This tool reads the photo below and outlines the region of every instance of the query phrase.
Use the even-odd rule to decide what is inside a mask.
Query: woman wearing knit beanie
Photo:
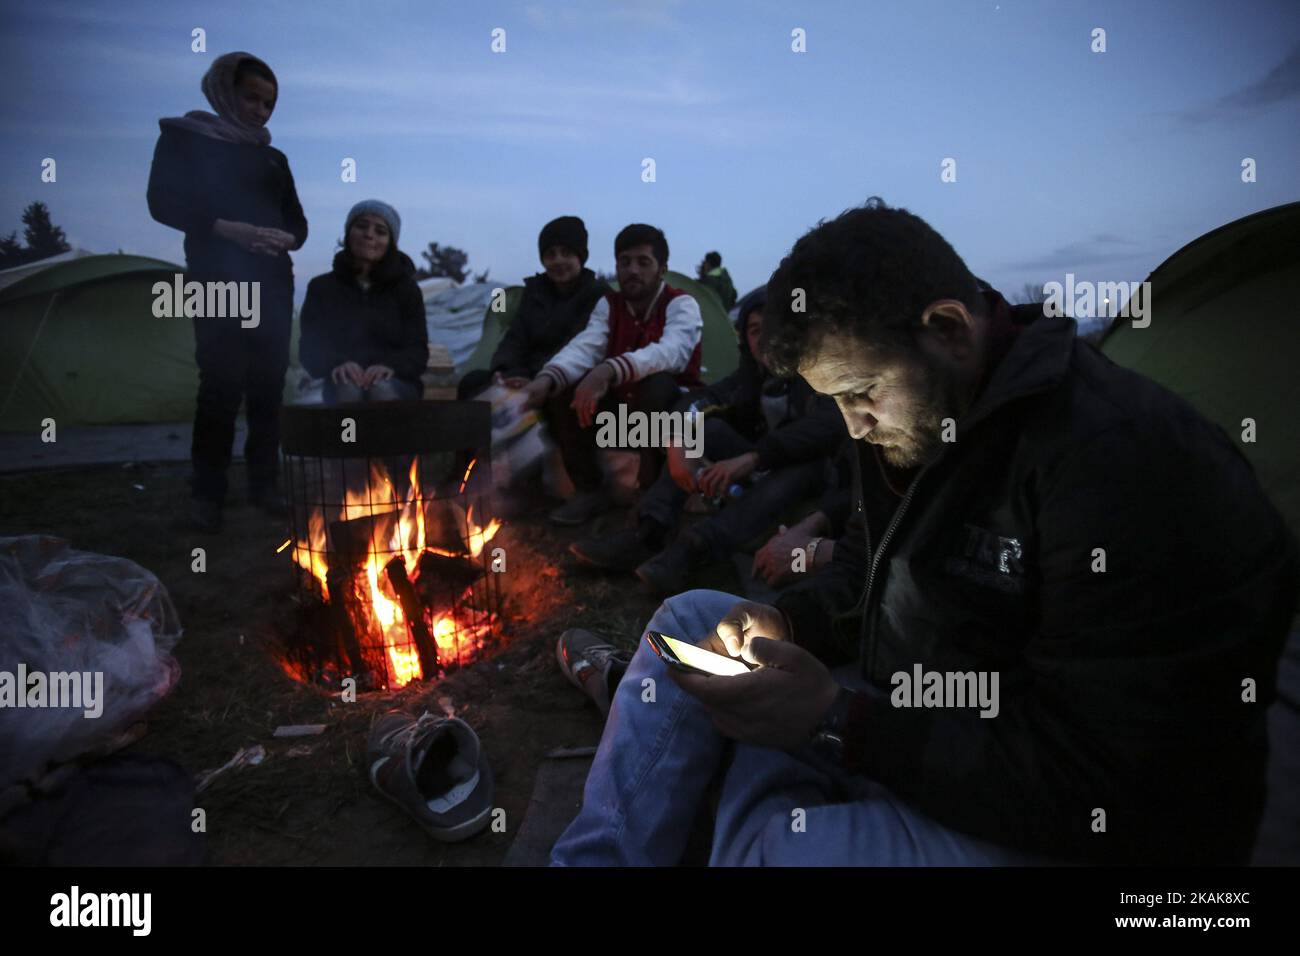
[[[251,54],[233,51],[215,59],[201,81],[201,90],[215,113],[198,110],[159,120],[160,132],[152,162],[147,197],[151,215],[159,222],[184,232],[187,281],[258,283],[258,321],[245,326],[240,317],[194,317],[199,385],[191,454],[193,467],[191,525],[211,533],[220,529],[238,409],[245,402],[249,436],[244,448],[251,501],[272,514],[285,514],[284,502],[276,487],[279,462],[279,410],[289,356],[294,280],[289,252],[303,246],[308,230],[286,156],[273,146],[266,125],[278,100],[278,81],[268,65]]]
[[[327,403],[418,399],[422,393],[421,375],[427,364],[427,329],[423,296],[415,279],[415,263],[397,248],[402,220],[395,209],[386,203],[371,199],[357,203],[347,214],[341,250],[335,255],[331,271],[311,279],[300,315],[300,359],[305,370],[325,380],[324,396]]]

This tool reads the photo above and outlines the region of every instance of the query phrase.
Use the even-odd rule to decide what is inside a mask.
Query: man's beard
[[[933,362],[921,360],[919,370],[920,390],[914,402],[910,421],[903,428],[873,429],[867,436],[867,441],[880,446],[880,452],[886,463],[896,468],[908,469],[924,465],[936,457],[944,443],[942,437],[944,419],[958,420],[963,408],[960,388],[957,378],[952,372]]]

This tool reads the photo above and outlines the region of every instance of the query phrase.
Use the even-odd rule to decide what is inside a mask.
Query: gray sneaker
[[[564,526],[575,526],[583,524],[596,515],[609,509],[613,503],[607,492],[600,490],[589,492],[578,492],[565,503],[550,512],[549,518],[552,523]]]
[[[566,678],[593,700],[603,716],[608,716],[614,690],[631,660],[631,652],[616,648],[598,635],[582,629],[569,629],[561,635],[556,646],[557,661]]]
[[[426,713],[417,719],[396,710],[383,716],[374,724],[367,741],[365,772],[376,788],[414,818],[432,837],[444,842],[456,842],[471,837],[489,825],[492,811],[493,777],[475,732],[462,720]]]

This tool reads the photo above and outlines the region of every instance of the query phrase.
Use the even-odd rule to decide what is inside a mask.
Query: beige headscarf
[[[159,126],[172,125],[228,142],[267,145],[272,141],[269,129],[246,123],[240,118],[235,87],[235,75],[240,64],[249,59],[263,67],[274,77],[274,73],[261,59],[246,52],[236,51],[219,56],[212,63],[202,80],[201,89],[216,114],[198,110],[190,111],[182,117],[163,118]]]

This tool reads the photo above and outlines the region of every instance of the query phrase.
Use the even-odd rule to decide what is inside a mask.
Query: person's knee
[[[717,416],[709,416],[704,419],[702,431],[702,439],[703,455],[711,461],[717,461],[737,455],[736,449],[740,447],[752,447],[751,443],[742,438],[728,422]]]
[[[638,410],[647,412],[668,410],[674,406],[680,396],[680,390],[673,375],[667,372],[659,372],[646,377],[637,383],[634,402]]]
[[[367,399],[371,401],[395,401],[412,398],[412,387],[396,378],[377,382],[367,391]]]
[[[700,622],[699,626],[708,629],[713,628],[726,612],[743,599],[722,591],[698,588],[681,592],[664,600],[656,614],[662,613],[679,622]],[[668,635],[692,642],[697,641],[706,636],[706,631],[698,634],[684,634]]]

